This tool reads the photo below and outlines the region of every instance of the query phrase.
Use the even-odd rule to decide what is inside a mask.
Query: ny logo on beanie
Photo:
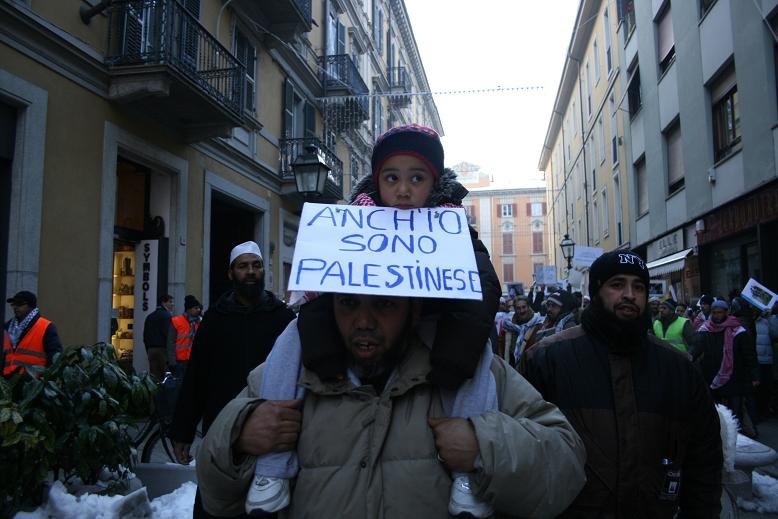
[[[618,255],[620,264],[638,265],[642,269],[646,269],[644,261],[640,257],[630,253],[619,253]]]

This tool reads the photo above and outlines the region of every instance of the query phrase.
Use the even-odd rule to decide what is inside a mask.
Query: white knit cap
[[[229,264],[231,267],[235,259],[239,256],[243,254],[254,254],[258,256],[261,260],[263,259],[258,245],[253,241],[248,241],[235,246],[232,250],[230,254],[230,259]]]

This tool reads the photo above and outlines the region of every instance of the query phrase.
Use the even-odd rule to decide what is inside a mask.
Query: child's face
[[[435,177],[422,160],[410,155],[395,155],[386,160],[378,174],[378,189],[382,205],[389,207],[394,207],[402,209],[407,209],[424,207],[434,185]]]

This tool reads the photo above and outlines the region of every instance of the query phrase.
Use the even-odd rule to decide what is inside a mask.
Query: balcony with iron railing
[[[343,186],[343,164],[336,154],[315,137],[279,139],[280,161],[280,174],[282,182],[282,195],[297,196],[294,176],[292,165],[296,158],[303,154],[309,145],[314,145],[324,153],[324,162],[331,168],[325,183],[325,192],[320,202],[334,202],[342,199],[344,195]]]
[[[369,90],[351,57],[347,54],[322,56],[321,80],[325,99],[326,97],[325,109],[331,111],[327,115],[328,120],[335,121],[335,131],[358,128],[362,123],[370,118],[369,101]]]
[[[176,0],[115,0],[108,11],[109,29],[106,61],[110,74],[109,98],[159,120],[162,124],[183,133],[187,140],[195,141],[217,136],[227,136],[232,128],[246,123],[243,113],[243,105],[245,69],[238,59],[223,46]]]
[[[411,86],[410,77],[405,67],[400,66],[398,67],[390,67],[387,71],[390,92],[389,101],[392,105],[400,107],[409,106],[411,99]]]
[[[229,5],[240,14],[244,14],[249,20],[258,24],[274,35],[289,43],[293,42],[298,34],[312,31],[312,0],[233,0]]]

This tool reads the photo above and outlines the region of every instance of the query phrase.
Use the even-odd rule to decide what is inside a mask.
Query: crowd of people
[[[695,305],[677,301],[669,297],[650,296],[648,300],[650,316],[649,333],[666,342],[688,357],[701,372],[709,386],[715,401],[730,408],[740,423],[743,433],[753,438],[758,438],[757,423],[778,415],[778,363],[774,362],[778,348],[778,303],[771,309],[760,310],[733,290],[728,299],[703,294]],[[566,290],[548,291],[543,287],[532,285],[527,295],[519,294],[511,299],[501,298],[501,312],[496,313],[495,324],[499,336],[497,352],[508,362],[519,369],[532,348],[543,338],[553,335],[571,326],[580,325],[582,312],[590,305],[590,297]]]

